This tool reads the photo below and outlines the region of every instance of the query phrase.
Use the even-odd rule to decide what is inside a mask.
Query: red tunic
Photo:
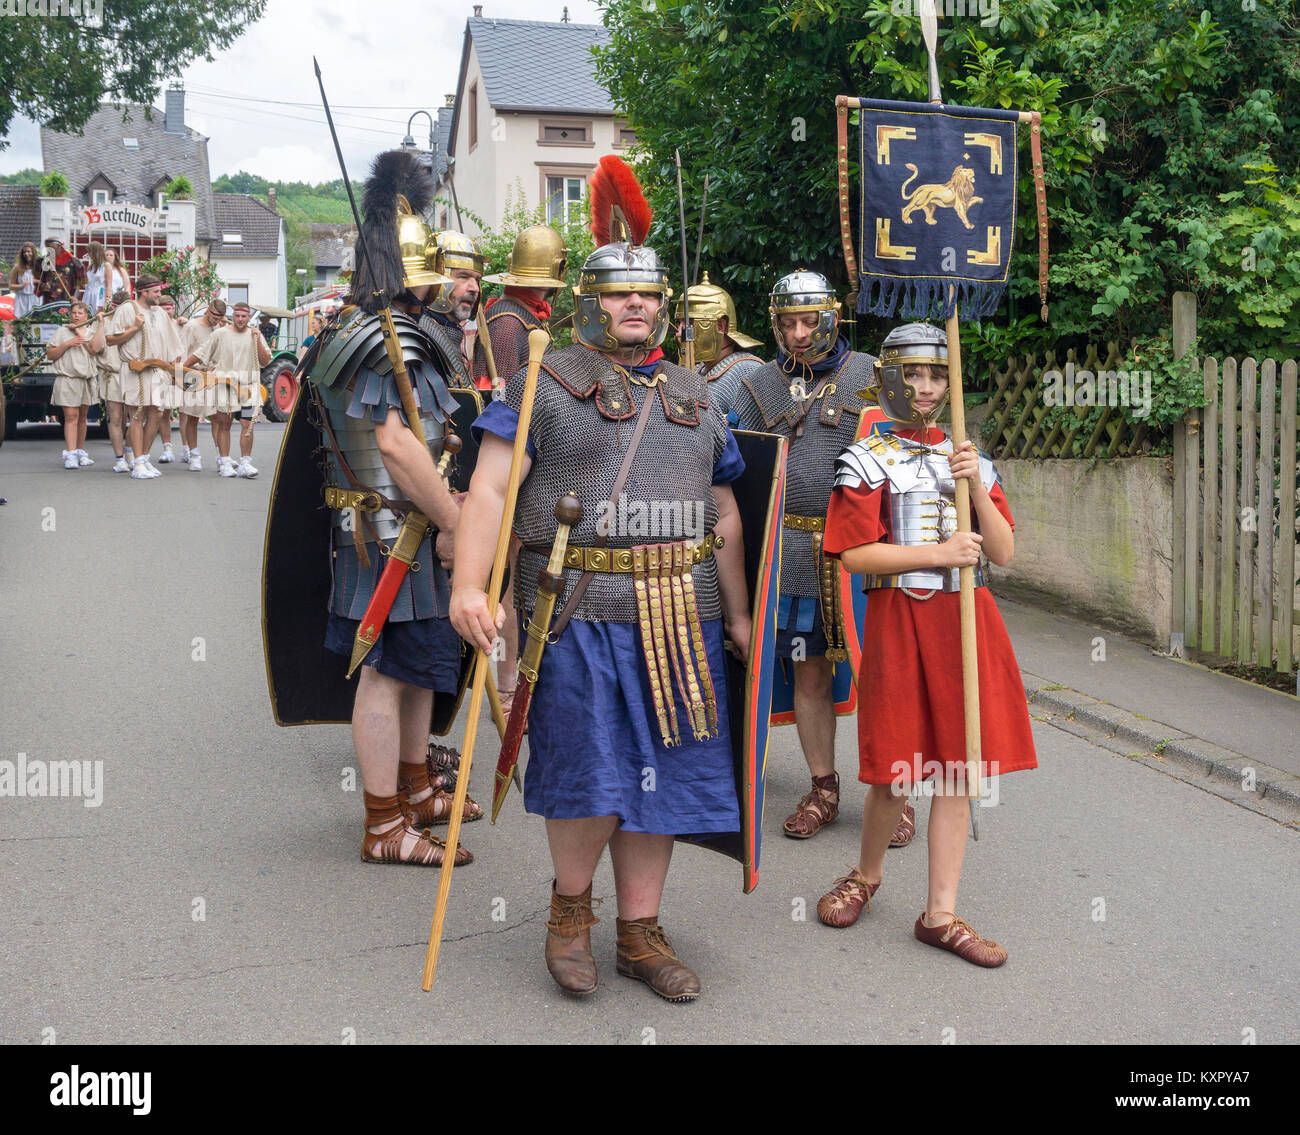
[[[960,594],[939,592],[924,600],[914,599],[899,588],[880,588],[871,592],[858,688],[859,778],[863,783],[908,785],[928,779],[943,769],[965,765],[965,731],[960,635]],[[988,587],[975,588],[976,637],[979,668],[982,776],[1038,767],[1020,672],[1001,617]],[[890,538],[888,483],[873,491],[864,484],[855,489],[835,488],[829,503],[824,550],[835,553]],[[999,485],[989,491],[998,510],[1013,524],[1008,505]],[[899,431],[899,436],[917,439],[917,431]]]

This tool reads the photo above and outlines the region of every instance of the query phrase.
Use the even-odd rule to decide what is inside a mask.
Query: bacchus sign
[[[135,231],[143,235],[152,235],[157,215],[157,210],[126,204],[84,206],[80,211],[80,219],[83,230],[94,228],[104,228]]]

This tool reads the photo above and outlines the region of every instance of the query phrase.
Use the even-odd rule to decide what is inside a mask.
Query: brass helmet
[[[599,351],[615,351],[624,346],[610,333],[611,318],[601,302],[601,295],[633,292],[658,294],[661,298],[648,335],[639,346],[652,350],[662,345],[668,326],[668,304],[672,291],[667,282],[667,268],[661,265],[655,252],[647,246],[616,241],[597,247],[584,263],[579,275],[579,283],[574,289],[575,304],[573,334],[584,345]]]
[[[484,277],[485,282],[507,286],[547,289],[557,289],[567,287],[566,280],[568,250],[559,231],[548,225],[536,225],[523,230],[517,237],[508,260],[507,271]]]
[[[865,401],[875,401],[888,417],[897,423],[925,427],[928,423],[913,407],[915,389],[904,377],[909,366],[919,364],[948,367],[947,337],[943,330],[927,323],[908,323],[893,329],[884,340],[880,355],[875,364],[873,384],[859,394]],[[945,394],[928,417],[932,422],[948,399]]]
[[[787,348],[779,321],[780,314],[820,313],[809,348],[802,354],[803,361],[809,364],[819,362],[830,354],[838,337],[838,314],[840,305],[828,280],[821,273],[799,269],[779,279],[771,293],[769,311],[773,330],[778,348],[788,355],[794,354]]]
[[[725,315],[729,328],[724,336],[741,349],[759,347],[761,342],[739,331],[734,303],[728,292],[720,286],[712,284],[706,271],[702,283],[691,287],[686,291],[694,330],[695,358],[698,365],[714,363],[722,354],[724,335],[718,331],[718,320]],[[684,303],[678,302],[675,321],[680,325],[684,319]]]
[[[397,200],[397,236],[405,286],[442,285],[449,282],[449,278],[436,271],[436,248],[433,244],[431,229],[422,219],[413,212],[405,197],[399,194]]]
[[[485,259],[475,240],[461,233],[451,230],[444,230],[432,234],[435,270],[443,280],[428,300],[427,306],[442,314],[451,314],[455,305],[452,299],[452,292],[456,282],[450,275],[451,269],[466,269],[482,275],[485,265]],[[481,296],[481,291],[470,314],[471,319],[476,317]]]

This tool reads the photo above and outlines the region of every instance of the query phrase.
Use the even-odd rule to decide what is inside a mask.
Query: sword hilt
[[[531,684],[536,684],[540,661],[546,642],[556,602],[564,589],[564,560],[571,529],[581,521],[583,513],[582,503],[574,493],[568,493],[556,503],[555,512],[558,524],[548,563],[538,574],[538,601],[525,629],[525,641],[522,645],[518,667],[520,674]]]
[[[461,451],[463,444],[458,435],[453,432],[448,432],[445,436],[442,443],[442,451],[437,469],[439,475],[446,479],[451,459]]]

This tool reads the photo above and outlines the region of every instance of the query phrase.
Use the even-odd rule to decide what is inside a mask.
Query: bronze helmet
[[[404,197],[398,194],[397,217],[397,236],[405,286],[409,288],[426,285],[443,285],[449,283],[449,278],[436,271],[435,256],[430,255],[431,229],[419,216],[415,215]]]
[[[726,290],[710,282],[706,271],[701,284],[691,286],[686,292],[694,331],[695,357],[697,364],[712,364],[722,355],[724,335],[718,330],[719,319],[725,316],[728,323],[728,330],[724,336],[741,349],[750,349],[761,345],[759,341],[739,331],[734,302]],[[684,321],[684,305],[679,302],[676,311],[676,321],[679,326]]]
[[[455,305],[452,299],[452,292],[456,282],[450,275],[452,269],[466,269],[482,275],[485,265],[485,259],[476,241],[461,233],[449,230],[433,233],[432,240],[435,270],[443,277],[444,282],[439,284],[426,305],[441,314],[451,314]],[[471,320],[476,316],[481,298],[481,291],[470,315]]]
[[[559,231],[548,225],[535,225],[524,230],[517,236],[509,258],[506,272],[484,277],[485,282],[507,286],[544,289],[559,289],[567,286],[566,279],[568,250]]]

